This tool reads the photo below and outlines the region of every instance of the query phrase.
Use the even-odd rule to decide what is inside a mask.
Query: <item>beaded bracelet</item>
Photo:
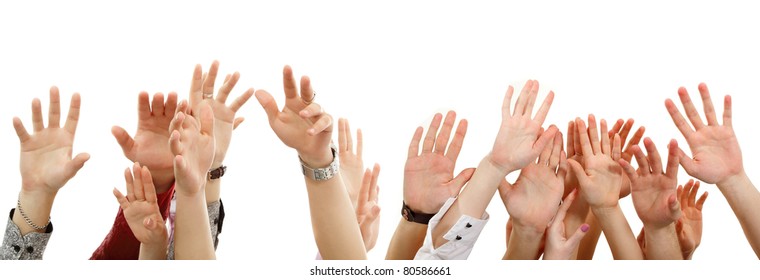
[[[17,209],[22,217],[29,226],[38,231],[47,228],[50,223],[50,217],[46,224],[43,226],[39,226],[32,222],[30,218],[25,214],[22,208],[20,200],[20,196],[17,201]]]

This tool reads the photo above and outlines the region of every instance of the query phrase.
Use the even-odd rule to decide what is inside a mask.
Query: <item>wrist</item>
[[[737,186],[744,185],[748,182],[750,182],[749,178],[745,172],[743,171],[742,171],[738,173],[727,177],[721,181],[716,183],[716,186],[722,191],[727,188],[734,188]]]
[[[590,208],[592,212],[597,219],[602,219],[611,215],[619,211],[622,212],[622,211],[617,203],[613,206],[591,206]]]
[[[481,161],[481,163],[478,167],[478,169],[485,167],[484,169],[496,174],[501,175],[501,177],[504,177],[515,170],[514,168],[509,165],[503,165],[496,162],[491,152]]]
[[[324,149],[320,149],[319,151],[313,152],[303,152],[299,151],[298,154],[299,158],[307,165],[312,168],[323,168],[329,166],[334,159],[332,151],[329,146]]]
[[[524,238],[533,239],[537,238],[542,239],[546,229],[546,223],[542,226],[531,224],[520,223],[518,220],[514,219],[513,220],[512,234],[515,234]]]

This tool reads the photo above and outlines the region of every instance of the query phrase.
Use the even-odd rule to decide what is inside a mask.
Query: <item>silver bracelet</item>
[[[38,231],[47,228],[50,223],[50,217],[46,224],[43,226],[39,226],[32,222],[30,218],[25,214],[22,208],[20,200],[20,196],[17,201],[17,209],[22,217],[29,226]]]

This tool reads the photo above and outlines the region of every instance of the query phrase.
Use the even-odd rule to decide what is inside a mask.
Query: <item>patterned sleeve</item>
[[[11,209],[0,253],[0,259],[5,260],[41,260],[53,230],[52,222],[47,226],[44,233],[32,232],[22,236],[19,228],[12,220],[15,210],[15,209]]]
[[[222,231],[222,226],[225,215],[222,200],[212,203],[207,206],[207,210],[209,217],[209,219],[212,241],[213,239],[214,249],[216,249],[219,241],[218,236]],[[167,259],[174,260],[174,244],[173,239],[170,241],[168,254],[167,255]]]

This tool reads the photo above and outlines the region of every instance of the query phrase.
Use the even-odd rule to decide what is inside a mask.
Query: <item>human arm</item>
[[[531,116],[538,91],[538,81],[529,80],[523,88],[517,100],[513,110],[510,110],[513,88],[509,86],[502,105],[502,122],[493,147],[490,153],[483,158],[474,173],[468,184],[448,211],[443,217],[439,225],[432,233],[435,248],[449,241],[443,237],[462,217],[480,217],[485,214],[485,210],[498,188],[500,182],[508,174],[524,167],[535,160],[547,144],[551,142],[558,129],[553,125],[547,130],[542,132],[542,125],[550,107],[554,95],[551,91],[539,109],[535,117]]]
[[[576,132],[579,136],[580,147],[583,155],[583,165],[573,159],[568,160],[578,178],[581,194],[599,222],[611,249],[614,259],[643,259],[643,256],[630,227],[618,203],[623,177],[622,169],[616,160],[621,159],[620,137],[615,135],[611,142],[607,130],[606,120],[601,121],[601,131],[597,130],[595,117],[590,114],[588,131],[584,122],[578,117],[575,122]]]
[[[643,142],[647,151],[646,156],[639,146],[634,146],[633,150],[639,167],[636,171],[626,160],[619,159],[619,163],[631,180],[632,197],[634,206],[639,217],[643,223],[645,235],[645,242],[647,250],[646,259],[683,259],[676,234],[675,222],[679,219],[681,212],[676,191],[678,167],[679,161],[676,153],[677,143],[673,139],[669,145],[668,162],[664,171],[659,153],[651,139],[647,138]]]
[[[431,216],[439,211],[445,202],[451,197],[455,197],[472,175],[474,169],[470,168],[462,170],[455,178],[454,173],[456,161],[461,150],[467,130],[467,121],[462,118],[454,131],[456,116],[455,111],[449,111],[444,121],[442,114],[435,114],[430,124],[423,142],[423,127],[417,127],[409,146],[407,159],[404,169],[403,201],[414,214]],[[428,228],[428,222],[422,223],[406,220],[413,217],[403,217],[400,221],[392,238],[385,259],[394,260],[409,260],[414,259],[416,254],[423,245]],[[449,142],[453,130],[454,134]]]
[[[704,124],[686,89],[682,87],[677,91],[689,121],[686,121],[672,100],[668,99],[664,103],[676,126],[686,139],[693,155],[688,155],[679,148],[677,152],[681,164],[688,174],[704,182],[716,185],[728,202],[740,223],[745,235],[757,256],[760,258],[760,216],[755,215],[757,205],[760,205],[760,194],[745,172],[742,160],[742,154],[732,124],[732,100],[730,94],[724,97],[723,123],[719,124],[707,86],[702,82],[698,87],[703,105],[707,124]]]
[[[255,96],[266,112],[270,126],[281,141],[287,146],[296,150],[303,165],[313,169],[327,167],[336,159],[330,146],[333,127],[332,117],[323,111],[319,104],[313,102],[314,95],[309,77],[302,77],[300,87],[300,96],[291,68],[287,65],[283,70],[283,80],[286,102],[281,112],[273,97],[267,92],[263,90],[256,91]],[[304,176],[309,202],[314,237],[321,256],[325,259],[366,259],[366,250],[364,246],[354,210],[339,173],[331,178],[324,180],[317,180]]]
[[[542,254],[541,249],[545,236],[546,226],[557,213],[564,190],[564,180],[567,170],[567,160],[562,147],[563,142],[561,133],[556,133],[552,146],[548,144],[535,162],[531,163],[522,170],[517,180],[513,185],[504,180],[499,188],[499,193],[513,223],[512,231],[505,256],[506,259],[538,259]]]

